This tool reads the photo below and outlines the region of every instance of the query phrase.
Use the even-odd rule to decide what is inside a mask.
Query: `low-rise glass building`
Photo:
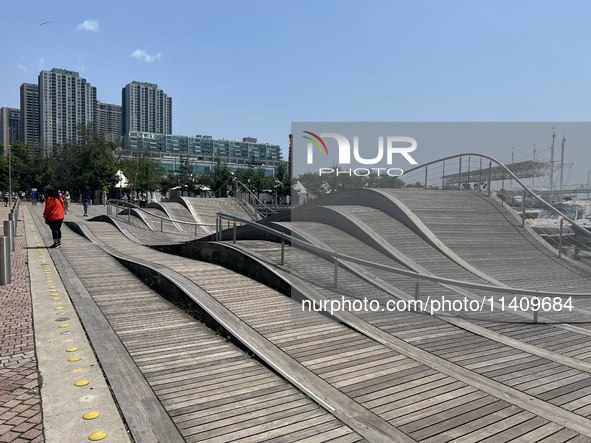
[[[245,138],[246,141],[241,141],[214,139],[208,136],[185,136],[133,131],[129,131],[119,139],[119,146],[122,150],[121,155],[125,158],[145,156],[159,160],[169,172],[177,169],[180,164],[180,156],[188,156],[191,163],[195,165],[197,174],[203,174],[209,172],[215,165],[218,159],[227,163],[232,172],[251,165],[265,169],[267,175],[273,175],[282,160],[282,153],[279,145],[260,143],[255,139]]]

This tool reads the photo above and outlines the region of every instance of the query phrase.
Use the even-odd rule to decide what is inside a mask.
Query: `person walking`
[[[89,205],[88,199],[87,198],[83,204],[84,212],[83,216],[87,217],[88,215],[87,213]]]
[[[69,210],[71,202],[71,197],[69,193],[69,191],[66,191],[64,195],[65,207],[65,214],[67,214]]]
[[[9,202],[9,193],[7,190],[4,194],[4,199],[5,207],[7,207]]]
[[[146,204],[147,196],[144,190],[142,189],[140,194],[139,197],[140,204],[140,208],[145,208]]]
[[[235,181],[234,174],[235,173],[230,173],[227,183],[227,196],[229,199],[233,186],[233,182]]]
[[[63,200],[59,196],[58,192],[54,188],[49,188],[46,193],[47,197],[43,215],[46,224],[48,224],[52,232],[53,244],[49,248],[61,248],[61,227],[65,214],[65,205]]]

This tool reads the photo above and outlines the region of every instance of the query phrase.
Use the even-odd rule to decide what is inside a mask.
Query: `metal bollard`
[[[14,219],[14,214],[10,213],[12,214],[9,214],[9,221],[11,225],[11,232],[12,230],[11,236],[13,240],[12,243],[11,247],[11,251],[14,252],[15,250],[14,239],[16,235],[16,227]]]
[[[9,244],[10,238],[6,236],[0,236],[0,285],[6,285],[11,283],[11,268]]]
[[[11,223],[9,220],[5,220],[4,223],[4,236],[5,236],[9,238],[10,246],[10,250],[14,252],[13,245],[14,243],[14,239],[12,230]]]

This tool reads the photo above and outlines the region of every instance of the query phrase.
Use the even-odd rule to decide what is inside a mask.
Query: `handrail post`
[[[461,190],[461,177],[462,163],[462,159],[460,156],[459,161],[459,165],[458,182],[458,189]]]
[[[285,259],[284,261],[285,255],[285,239],[283,238],[281,238],[281,263],[279,264],[284,265],[285,263]]]
[[[443,161],[443,164],[442,169],[443,167],[442,174],[442,190],[444,190],[445,184],[445,161]]]
[[[479,177],[478,186],[478,190],[479,194],[481,192],[482,174],[482,158],[481,156],[480,160]]]
[[[338,257],[335,257],[334,266],[334,285],[335,289],[338,288]]]
[[[163,220],[161,217],[160,222],[161,220],[161,232],[163,232]]]
[[[537,323],[536,324],[538,323],[539,312],[539,308],[538,310],[534,310],[533,317],[533,323]]]
[[[128,224],[130,224],[131,212],[131,204],[129,204],[128,209]]]
[[[236,241],[236,223],[234,220],[233,225],[233,242],[235,245]]]
[[[425,170],[425,180],[424,189],[427,189],[427,184],[428,172],[428,168],[426,165]]]
[[[564,218],[560,216],[559,238],[558,254],[558,258],[561,258],[562,253],[563,233],[563,224]]]
[[[491,195],[491,187],[492,169],[492,161],[489,161],[489,167],[488,182],[487,186],[488,192],[488,197],[492,196]]]
[[[417,300],[418,301],[420,297],[420,280],[417,276],[417,279],[415,285],[415,300]]]
[[[11,269],[10,242],[10,238],[6,236],[0,236],[0,285],[6,285],[11,284]]]
[[[524,189],[522,197],[522,220],[521,227],[523,228],[525,225],[525,207],[526,193]]]

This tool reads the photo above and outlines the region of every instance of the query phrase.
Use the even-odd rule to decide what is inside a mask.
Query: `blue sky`
[[[107,1],[89,2],[0,1],[3,13],[0,106],[19,107],[19,85],[24,82],[36,83],[39,70],[55,67],[79,71],[97,89],[101,102],[120,104],[122,87],[133,80],[157,83],[173,100],[173,133],[183,135],[208,134],[216,138],[237,139],[250,135],[264,142],[281,144],[286,157],[291,121],[535,121],[562,122],[591,120],[591,37],[589,1],[294,1],[223,1],[157,2]],[[584,180],[591,165],[590,146],[568,146]],[[511,145],[489,154],[505,160],[511,156]]]

